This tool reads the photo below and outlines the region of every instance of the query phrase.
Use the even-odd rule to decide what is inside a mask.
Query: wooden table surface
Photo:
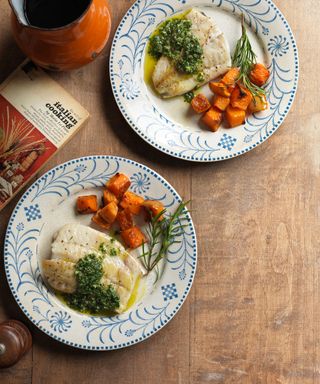
[[[146,341],[124,350],[101,353],[77,350],[58,343],[41,332],[26,319],[12,297],[6,282],[1,254],[0,285],[0,321],[10,318],[20,319],[28,325],[33,334],[34,348],[14,367],[0,371],[0,383],[24,384],[101,383],[131,384],[150,383],[199,383],[298,384],[320,383],[320,292],[319,288],[320,255],[319,200],[320,130],[318,126],[320,117],[320,77],[317,73],[320,55],[319,32],[320,9],[318,0],[276,0],[293,29],[299,48],[301,73],[298,93],[293,107],[284,124],[268,141],[253,151],[236,159],[210,164],[194,164],[171,158],[157,151],[140,139],[127,124],[118,109],[113,97],[108,78],[108,60],[110,44],[93,64],[72,72],[52,75],[91,112],[91,120],[59,154],[48,163],[44,171],[62,162],[82,155],[97,154],[112,154],[127,157],[152,167],[169,181],[185,199],[192,199],[193,217],[197,232],[199,246],[197,274],[191,293],[176,317],[161,331]],[[0,82],[24,59],[10,34],[9,7],[6,0],[0,0]],[[113,33],[122,16],[134,0],[112,0]],[[6,225],[19,196],[0,213],[1,250]]]

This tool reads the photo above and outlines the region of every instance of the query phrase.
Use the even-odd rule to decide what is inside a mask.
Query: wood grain
[[[170,383],[320,384],[320,352],[319,259],[320,233],[319,223],[320,159],[319,101],[320,78],[317,73],[320,48],[318,43],[320,12],[318,0],[294,2],[290,0],[276,0],[277,4],[285,15],[294,31],[299,46],[301,74],[298,94],[293,109],[283,125],[268,141],[253,151],[239,158],[216,164],[189,164],[169,157],[157,151],[141,140],[125,122],[114,101],[108,78],[108,59],[110,44],[93,64],[69,73],[53,74],[54,78],[70,91],[91,113],[91,120],[70,143],[48,164],[43,172],[61,162],[87,154],[112,154],[128,157],[156,169],[187,199],[192,198],[193,217],[197,231],[199,247],[199,262],[195,283],[186,302],[175,318],[163,330],[141,344],[119,351],[100,353],[74,350],[56,342],[37,330],[22,314],[9,291],[2,268],[0,273],[0,321],[10,318],[22,319],[31,329],[34,337],[34,348],[13,368],[0,371],[0,382],[12,384],[101,383],[133,384],[148,383]],[[24,59],[10,35],[9,8],[5,0],[0,0],[0,82]],[[132,0],[110,0],[113,12],[113,32]],[[7,222],[19,196],[0,215],[1,250]]]

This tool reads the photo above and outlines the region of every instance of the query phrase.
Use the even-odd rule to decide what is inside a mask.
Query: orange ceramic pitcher
[[[14,36],[21,50],[33,61],[40,66],[52,70],[68,70],[80,67],[94,60],[104,47],[110,35],[111,23],[110,11],[106,0],[88,0],[84,12],[75,19],[66,25],[55,28],[47,28],[30,25],[25,13],[25,2],[29,0],[8,0],[12,10],[12,28]]]

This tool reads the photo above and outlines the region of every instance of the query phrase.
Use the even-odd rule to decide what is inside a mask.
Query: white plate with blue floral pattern
[[[294,37],[288,23],[277,7],[269,0],[137,0],[122,20],[115,35],[110,55],[110,74],[112,87],[116,101],[123,115],[134,130],[147,142],[167,154],[190,161],[209,162],[229,159],[248,152],[269,138],[277,129],[283,121],[291,108],[297,88],[298,78],[298,52]],[[166,18],[196,6],[213,19],[225,34],[232,52],[241,33],[240,17],[242,13],[248,26],[248,33],[259,62],[264,62],[272,73],[266,87],[270,109],[249,117],[244,125],[233,129],[221,128],[218,132],[214,133],[201,129],[198,123],[199,117],[188,113],[189,106],[184,102],[182,97],[162,101],[144,81],[144,66],[146,46],[149,37],[158,25]],[[210,90],[206,85],[201,91],[209,96]]]
[[[42,258],[50,257],[50,246],[53,233],[64,224],[75,222],[90,225],[90,215],[77,215],[74,208],[77,195],[94,193],[101,194],[103,184],[117,172],[123,172],[131,178],[131,190],[149,199],[160,200],[169,212],[173,212],[182,200],[170,184],[154,171],[143,165],[127,159],[109,156],[92,156],[73,160],[58,166],[45,174],[34,183],[21,198],[10,219],[5,239],[4,254],[5,269],[8,282],[14,297],[26,316],[45,333],[59,341],[78,348],[103,351],[126,347],[144,340],[162,328],[177,313],[187,296],[192,284],[196,268],[197,252],[196,237],[190,214],[184,211],[187,226],[184,233],[178,237],[179,242],[172,245],[165,263],[162,275],[151,291],[125,313],[112,317],[104,317],[92,316],[76,312],[65,305],[47,288],[42,279],[39,266]]]

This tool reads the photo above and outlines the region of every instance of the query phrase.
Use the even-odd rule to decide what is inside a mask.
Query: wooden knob
[[[0,368],[8,367],[13,365],[31,348],[32,342],[32,338],[30,332],[26,326],[22,323],[18,321],[14,320],[10,320],[0,324]]]

